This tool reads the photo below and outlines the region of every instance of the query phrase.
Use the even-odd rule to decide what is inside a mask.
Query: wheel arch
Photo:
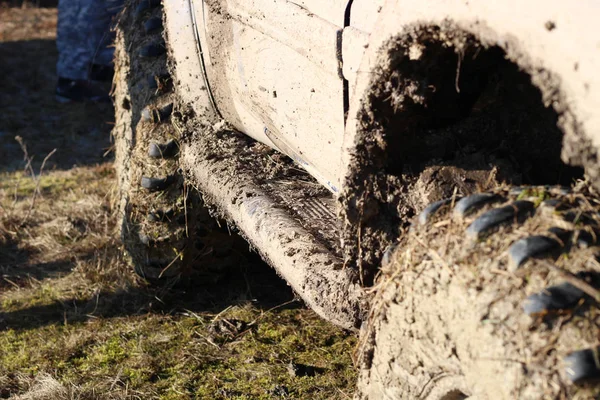
[[[392,49],[408,37],[419,40],[419,32],[437,28],[438,38],[449,34],[448,42],[474,39],[486,49],[496,48],[503,52],[503,57],[529,77],[533,88],[538,89],[542,104],[553,109],[556,116],[556,122],[563,134],[559,149],[562,160],[568,165],[584,167],[587,174],[596,185],[600,185],[600,169],[597,163],[597,150],[600,145],[600,98],[600,80],[596,72],[600,66],[600,36],[593,31],[594,16],[600,9],[598,5],[588,1],[572,7],[558,1],[521,3],[517,0],[503,2],[485,1],[479,2],[434,0],[426,2],[399,0],[388,0],[379,11],[379,18],[372,31],[353,87],[344,140],[343,163],[345,167],[341,199],[344,224],[343,235],[346,263],[356,264],[358,260],[367,259],[367,264],[377,265],[382,256],[386,243],[396,239],[398,232],[386,232],[380,241],[368,242],[358,230],[365,229],[364,235],[370,234],[364,215],[381,213],[381,206],[369,204],[368,193],[356,189],[372,181],[373,174],[383,166],[375,159],[384,157],[389,136],[374,134],[365,119],[372,119],[377,110],[368,108],[373,89],[387,72],[386,67],[392,64]],[[364,174],[359,170],[365,154],[369,154],[368,167],[373,170]],[[367,250],[366,246],[377,247],[377,250]],[[388,225],[399,225],[397,219]]]
[[[425,2],[413,0],[388,0],[379,11],[379,17],[370,36],[356,79],[352,84],[356,94],[350,104],[344,143],[347,150],[344,154],[344,165],[348,166],[356,136],[358,117],[364,97],[382,63],[381,56],[391,38],[404,35],[416,26],[452,25],[474,35],[485,45],[497,45],[505,51],[508,58],[532,76],[533,83],[547,96],[551,97],[558,90],[563,97],[564,104],[552,104],[553,107],[567,108],[573,119],[565,120],[562,126],[568,140],[577,143],[587,139],[597,150],[600,146],[600,84],[600,77],[596,72],[600,67],[600,34],[594,31],[595,17],[600,11],[600,5],[592,1],[579,2],[577,7],[571,7],[560,0],[524,2],[512,0],[499,3],[492,0],[476,2],[460,0],[433,0]],[[586,160],[576,155],[577,151],[566,146],[564,158],[571,163],[586,167],[596,177],[598,167],[591,164],[597,160]],[[547,72],[560,80],[558,82],[547,79]],[[573,47],[573,39],[579,40]],[[357,14],[361,10],[352,10]]]

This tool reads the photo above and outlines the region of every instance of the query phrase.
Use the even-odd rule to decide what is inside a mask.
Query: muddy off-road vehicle
[[[355,357],[360,372],[357,399],[598,399],[600,371],[600,263],[600,165],[596,156],[600,145],[600,3],[592,1],[528,0],[163,0],[133,0],[126,5],[117,27],[115,90],[117,163],[121,197],[122,237],[137,272],[151,281],[198,278],[215,279],[241,256],[230,232],[237,232],[283,277],[308,306],[330,322],[361,334]]]

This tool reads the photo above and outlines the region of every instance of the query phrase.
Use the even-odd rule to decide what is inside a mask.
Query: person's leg
[[[115,35],[111,28],[112,28],[114,18],[121,10],[123,6],[124,0],[103,0],[102,18],[97,19],[94,23],[94,31],[99,36],[97,37],[98,43],[97,50],[93,60],[93,64],[103,65],[107,66],[112,65],[114,50],[113,44],[115,39]]]
[[[107,93],[88,79],[110,80],[113,51],[112,47],[108,47],[112,42],[111,22],[122,6],[123,0],[60,0],[58,10],[57,45],[59,56],[57,67],[57,74],[59,78],[57,89],[57,100],[62,101],[82,100],[105,101],[109,100]],[[91,69],[94,64],[107,67],[99,76],[97,68]],[[90,72],[95,72],[95,76],[90,76]]]
[[[93,56],[94,46],[89,47],[88,36],[89,32],[85,23],[86,13],[89,14],[89,4],[94,0],[59,0],[58,7],[57,40],[56,38],[58,53],[57,74],[61,79],[82,80],[87,79],[88,68]]]
[[[93,30],[99,34],[102,33],[97,39],[99,43],[93,58],[90,70],[89,78],[93,80],[106,81],[112,80],[113,70],[114,72],[113,63],[114,49],[113,44],[115,39],[115,35],[112,29],[115,16],[120,12],[123,6],[124,0],[104,0],[104,8],[102,18],[98,18],[94,23],[96,25]]]

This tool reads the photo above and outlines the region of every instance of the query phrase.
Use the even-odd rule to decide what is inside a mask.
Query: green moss
[[[533,187],[535,188],[528,188],[524,190],[518,195],[517,200],[529,199],[533,198],[534,205],[537,207],[545,200],[549,198],[549,193],[543,188]]]
[[[127,342],[122,340],[119,336],[113,336],[105,342],[92,351],[88,360],[89,368],[101,367],[99,368],[112,367],[120,363],[128,357],[128,353],[126,350],[127,346]]]
[[[42,196],[48,196],[52,198],[59,195],[63,197],[71,195],[73,191],[78,192],[102,191],[105,192],[110,184],[114,175],[114,169],[103,166],[89,168],[82,168],[65,171],[42,171],[42,175],[39,179],[39,190]],[[0,201],[7,206],[10,206],[14,200],[29,200],[34,193],[38,184],[36,180],[22,171],[0,173]],[[77,195],[73,198],[77,201]],[[37,175],[40,171],[35,171]]]
[[[10,328],[9,330],[3,332],[0,336],[0,352],[3,356],[2,361],[0,365],[0,369],[4,368],[6,371],[13,370],[21,370],[26,369],[29,364],[30,366],[30,355],[27,349],[27,342],[24,337]]]
[[[235,337],[218,347],[207,342],[206,338],[210,338],[210,320],[202,321],[192,318],[154,315],[117,318],[107,323],[99,320],[74,324],[67,327],[55,326],[20,332],[9,330],[0,333],[1,373],[52,371],[58,374],[58,378],[84,388],[94,387],[101,394],[114,379],[141,393],[156,393],[163,399],[199,398],[270,399],[277,387],[285,387],[291,398],[333,399],[339,396],[339,389],[351,394],[356,376],[349,357],[356,340],[321,320],[309,310],[285,310],[263,314],[257,309],[246,306],[242,310],[235,308],[220,317],[225,318],[244,317],[249,322],[258,319],[256,325],[239,337]],[[291,377],[285,367],[291,361],[319,367],[323,371],[312,377]],[[65,345],[79,335],[86,335],[92,338],[73,345]]]
[[[31,176],[25,175],[22,171],[10,174],[4,174],[0,178],[0,190],[10,191],[13,195],[15,194],[19,197],[27,197],[32,195],[36,189],[37,183]],[[67,190],[77,188],[80,183],[78,175],[74,174],[60,173],[62,174],[42,174],[39,183],[39,188],[42,195],[47,194],[54,194]]]
[[[2,309],[8,311],[9,311],[15,308],[19,303],[17,299],[13,298],[6,298],[2,300]]]

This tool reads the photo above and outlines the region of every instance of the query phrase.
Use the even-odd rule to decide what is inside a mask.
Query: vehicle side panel
[[[287,0],[215,0],[203,2],[201,7],[195,6],[196,18],[209,82],[218,109],[222,116],[237,129],[285,153],[294,159],[323,184],[335,192],[340,185],[340,155],[344,129],[343,82],[341,69],[340,38],[343,26],[331,23],[332,14],[325,19],[309,11],[308,7],[316,7],[315,1],[303,6]],[[339,19],[343,24],[343,12]]]

